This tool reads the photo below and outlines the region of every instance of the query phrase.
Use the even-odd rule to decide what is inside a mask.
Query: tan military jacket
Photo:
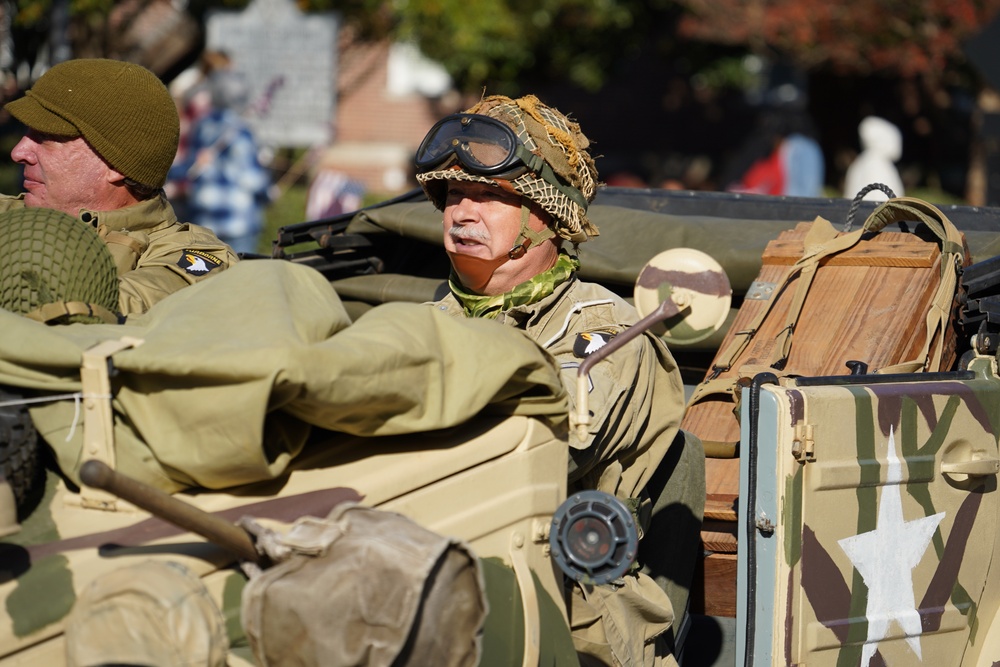
[[[684,388],[677,365],[664,343],[655,336],[642,335],[594,366],[589,373],[590,438],[584,443],[571,434],[570,491],[595,488],[624,499],[641,499],[646,509],[650,500],[641,493],[677,435],[684,408]],[[573,641],[579,654],[609,665],[664,667],[678,664],[658,639],[676,618],[669,597],[648,575],[636,572],[615,583],[601,586],[577,585],[572,587],[570,618]],[[632,306],[600,285],[579,280],[575,276],[555,289],[553,294],[532,305],[514,307],[498,315],[499,322],[521,329],[554,357],[560,365],[563,382],[575,410],[578,367],[593,344],[594,348],[640,319]],[[433,305],[453,315],[464,316],[464,309],[452,293]],[[677,499],[687,504],[704,501],[704,489],[697,489],[698,498]]]
[[[595,366],[590,371],[589,407],[592,414],[589,440],[583,443],[571,435],[572,452],[570,486],[576,488],[595,488],[625,499],[638,497],[677,433],[684,408],[683,383],[675,361],[663,342],[654,336],[642,335]],[[532,305],[514,307],[498,316],[499,321],[522,330],[557,359],[571,403],[575,403],[578,368],[589,346],[601,346],[601,340],[615,335],[640,319],[633,307],[604,287],[574,278],[556,287],[553,294]],[[450,294],[434,305],[454,315],[464,316],[462,305]]]
[[[115,211],[100,211],[80,210],[79,219],[94,227],[110,249],[118,268],[120,309],[123,315],[141,313],[171,293],[221,271],[238,261],[237,255],[208,229],[188,223],[180,223],[167,199],[162,195]],[[0,196],[0,212],[24,206],[22,196]]]

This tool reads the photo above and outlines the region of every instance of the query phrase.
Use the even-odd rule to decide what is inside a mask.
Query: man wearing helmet
[[[94,228],[112,253],[119,278],[119,304],[122,314],[142,312],[169,294],[222,270],[238,259],[235,254],[208,229],[180,223],[161,190],[178,147],[179,121],[176,107],[165,85],[150,71],[134,63],[105,59],[77,59],[61,63],[48,70],[25,95],[3,107],[28,128],[26,134],[10,153],[13,160],[24,167],[24,193],[18,196],[0,196],[0,212],[20,208],[47,208],[63,212]]]
[[[575,394],[577,369],[584,358],[637,320],[639,315],[624,300],[599,285],[578,280],[577,245],[599,234],[586,211],[596,192],[597,172],[586,137],[577,124],[533,96],[516,99],[491,95],[467,111],[442,119],[428,132],[416,154],[417,178],[432,202],[443,211],[444,245],[451,261],[450,293],[434,306],[455,316],[490,318],[523,331],[558,360],[571,402]],[[652,505],[646,486],[672,446],[685,450],[674,486],[684,487],[675,498],[700,519],[704,501],[704,461],[696,443],[686,446],[678,431],[684,404],[682,381],[674,359],[660,338],[643,334],[591,368],[589,404],[592,416],[586,440],[570,434],[569,490],[596,489],[613,494],[632,508],[644,528]],[[673,658],[663,639],[675,617],[671,599],[683,609],[689,582],[680,582],[670,597],[649,577],[634,571],[609,585],[574,585],[570,617],[574,642],[583,664],[673,664]],[[686,545],[693,566],[697,545]]]

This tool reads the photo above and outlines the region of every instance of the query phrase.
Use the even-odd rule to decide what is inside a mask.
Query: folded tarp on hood
[[[313,427],[359,436],[397,435],[453,427],[481,413],[535,415],[557,424],[565,419],[568,404],[554,362],[540,347],[518,331],[492,321],[454,318],[426,305],[394,303],[372,309],[352,325],[331,285],[317,271],[285,261],[251,260],[176,293],[122,325],[73,325],[50,327],[0,310],[0,384],[27,389],[29,395],[50,398],[81,392],[80,371],[83,351],[102,341],[133,337],[143,344],[114,354],[113,400],[117,466],[124,473],[168,491],[194,486],[216,489],[276,478],[300,451]],[[55,451],[61,468],[75,482],[82,459],[83,431],[78,400],[62,398],[30,407],[37,429]]]

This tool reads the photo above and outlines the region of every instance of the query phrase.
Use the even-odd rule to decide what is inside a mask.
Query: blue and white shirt
[[[259,233],[263,226],[263,211],[268,201],[270,175],[257,159],[258,148],[249,125],[234,111],[216,109],[200,119],[192,129],[189,149],[184,159],[171,167],[170,179],[188,180],[188,212],[192,222],[209,228],[222,238],[240,237]],[[199,161],[199,155],[206,156]]]

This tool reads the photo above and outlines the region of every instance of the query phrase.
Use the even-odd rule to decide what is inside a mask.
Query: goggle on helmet
[[[512,180],[525,173],[532,172],[550,184],[586,211],[589,203],[579,190],[562,182],[544,159],[528,150],[509,127],[496,119],[481,114],[459,113],[444,117],[431,128],[417,149],[414,162],[418,174],[441,170],[456,164],[469,173],[488,178]]]

